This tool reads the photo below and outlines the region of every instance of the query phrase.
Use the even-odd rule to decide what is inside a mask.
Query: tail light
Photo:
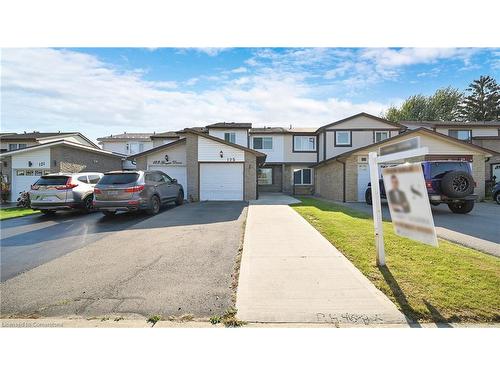
[[[94,188],[94,194],[100,194],[103,192],[98,188]]]
[[[73,183],[72,178],[69,178],[66,183],[65,185],[57,186],[56,187],[57,190],[67,190],[72,189],[78,186],[77,184]]]
[[[33,184],[32,186],[31,184],[31,189],[34,190],[38,190],[39,188],[39,186],[35,184]]]
[[[127,192],[132,193],[139,192],[143,190],[144,190],[145,186],[143,185],[138,185],[136,186],[130,187],[125,189],[124,191]]]
[[[432,189],[432,181],[426,181],[425,184],[426,184],[426,188],[431,189]]]

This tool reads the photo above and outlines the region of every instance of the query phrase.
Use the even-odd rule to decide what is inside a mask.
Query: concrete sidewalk
[[[270,204],[251,202],[248,213],[237,297],[238,318],[247,322],[330,323],[342,325],[353,324],[383,324],[406,323],[405,317],[387,297],[381,292],[333,246],[303,218],[286,204],[273,204],[272,198],[266,197]]]

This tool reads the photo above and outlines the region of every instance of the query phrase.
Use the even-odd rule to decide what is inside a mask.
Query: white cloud
[[[206,54],[213,57],[214,56],[216,56],[222,52],[226,50],[228,50],[228,48],[207,47],[206,47],[202,48],[195,48],[195,50]]]
[[[201,125],[217,121],[248,121],[258,125],[272,125],[319,126],[363,110],[378,115],[387,107],[388,103],[373,101],[357,104],[328,95],[317,95],[320,89],[305,82],[305,72],[273,68],[261,68],[256,74],[244,76],[235,84],[234,80],[223,80],[203,92],[183,91],[177,83],[169,81],[146,81],[140,72],[119,70],[115,67],[104,63],[92,55],[72,51],[48,49],[3,49],[2,54],[2,118],[2,130],[7,131],[37,130],[41,131],[78,130],[94,138],[107,134],[128,131],[158,131],[175,130],[189,126]],[[305,54],[294,54],[299,59],[303,59]],[[194,85],[197,77],[187,81]]]
[[[243,73],[247,72],[247,68],[245,67],[240,67],[230,70],[231,73],[240,74],[238,73]]]

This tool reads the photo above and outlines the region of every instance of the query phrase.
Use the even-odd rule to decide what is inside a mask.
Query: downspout
[[[346,202],[346,165],[344,161],[337,160],[342,164],[343,180],[343,187],[342,202]]]

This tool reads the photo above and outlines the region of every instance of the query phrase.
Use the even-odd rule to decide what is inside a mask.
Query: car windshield
[[[44,186],[49,186],[66,185],[67,182],[69,178],[68,176],[42,176],[35,184],[35,185]]]
[[[99,185],[114,185],[127,184],[135,182],[138,178],[140,174],[134,173],[125,173],[123,174],[105,174],[101,179],[99,182]]]
[[[440,178],[446,173],[452,171],[461,171],[469,173],[469,162],[435,162],[431,164],[431,178],[435,179],[436,178]]]

